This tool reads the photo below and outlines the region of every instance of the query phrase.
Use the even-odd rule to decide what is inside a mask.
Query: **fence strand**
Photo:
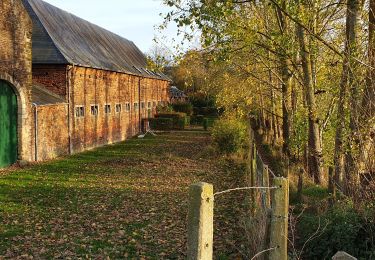
[[[270,251],[277,249],[279,247],[273,247],[259,252],[254,256],[252,256],[254,257],[250,259],[253,260],[255,259],[262,254],[267,252]]]
[[[271,173],[274,178],[276,178],[277,177],[275,173],[271,170],[267,164],[265,164],[261,156],[258,151],[256,151],[257,155],[259,158],[263,166],[267,166],[268,167],[268,171]]]
[[[222,194],[227,193],[234,191],[248,190],[255,189],[276,189],[280,187],[259,187],[253,186],[255,187],[243,187],[230,189],[214,193],[214,196]]]

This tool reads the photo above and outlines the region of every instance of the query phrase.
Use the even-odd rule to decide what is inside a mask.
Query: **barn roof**
[[[66,103],[66,100],[62,97],[59,96],[55,94],[50,91],[48,91],[46,87],[42,85],[35,82],[33,82],[32,89],[32,102],[37,105],[46,105],[57,104]]]
[[[32,37],[33,53],[33,64],[73,64],[79,66],[88,67],[107,70],[128,73],[150,78],[157,78],[167,80],[170,79],[163,74],[153,72],[146,69],[147,63],[145,56],[133,42],[76,16],[41,0],[23,0],[25,6],[33,22],[33,33]]]
[[[185,93],[183,93],[185,92],[179,89],[175,86],[171,86],[169,90],[170,94],[171,97],[174,98],[182,98],[187,97]]]

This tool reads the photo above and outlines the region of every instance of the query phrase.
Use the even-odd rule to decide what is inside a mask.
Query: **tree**
[[[346,126],[345,122],[346,122],[345,104],[347,99],[347,91],[354,83],[354,78],[353,71],[356,61],[352,58],[356,56],[357,42],[356,27],[358,16],[359,1],[355,0],[348,0],[347,3],[346,26],[345,37],[345,46],[343,64],[341,80],[339,88],[339,94],[337,114],[337,124],[335,138],[335,152],[334,156],[335,174],[335,183],[341,188],[343,188],[342,184],[344,176],[344,142],[343,137]]]
[[[153,71],[163,72],[164,73],[166,68],[172,65],[173,57],[172,59],[172,54],[169,49],[165,47],[160,45],[154,44],[152,46],[146,55],[147,58],[148,68],[149,69]]]
[[[368,72],[366,88],[363,84],[367,69],[364,61],[366,40],[358,43],[358,39],[363,39],[363,19],[360,24],[356,21],[362,18],[359,0],[347,0],[347,6],[341,2],[317,0],[311,1],[270,0],[262,1],[217,1],[195,0],[184,1],[168,0],[164,2],[175,9],[166,15],[166,21],[175,21],[180,27],[188,26],[190,31],[201,33],[202,51],[207,58],[205,79],[199,83],[213,89],[219,103],[228,111],[241,111],[241,114],[256,114],[262,132],[266,135],[269,142],[276,145],[279,138],[285,155],[300,158],[305,146],[308,152],[306,166],[316,183],[320,183],[324,165],[335,164],[338,179],[350,180],[352,170],[358,167],[358,157],[364,159],[370,156],[358,153],[361,147],[370,146],[369,126],[363,127],[371,117],[371,112],[366,112],[366,116],[360,116],[360,111],[373,111],[372,104],[369,100],[373,91],[371,85],[372,72]],[[360,138],[356,137],[361,132],[366,133],[367,139],[362,133]],[[362,91],[369,94],[362,98]]]

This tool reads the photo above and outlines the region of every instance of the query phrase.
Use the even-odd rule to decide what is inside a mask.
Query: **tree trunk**
[[[334,163],[335,167],[335,181],[337,186],[341,188],[343,183],[344,161],[344,155],[343,146],[344,148],[343,134],[346,127],[345,122],[345,104],[347,96],[346,95],[348,88],[348,86],[352,86],[354,81],[353,74],[350,70],[354,68],[353,56],[356,50],[356,28],[358,12],[358,8],[359,4],[357,0],[347,0],[346,29],[345,48],[343,66],[341,79],[340,84],[340,91],[338,103],[337,116],[337,121],[338,123],[336,128],[335,143]],[[353,164],[348,161],[347,164]],[[346,176],[350,178],[347,173]],[[350,156],[348,159],[351,160]]]
[[[360,148],[361,154],[359,162],[359,173],[375,173],[375,147],[375,91],[375,45],[375,0],[370,0],[369,17],[369,43],[368,47],[369,63],[370,66],[368,68],[366,84],[364,91],[363,97],[362,97],[360,125],[361,129],[361,141]]]
[[[283,153],[289,156],[290,154],[290,142],[291,120],[290,116],[291,106],[291,74],[289,70],[290,65],[290,61],[288,59],[286,51],[280,50],[284,53],[279,57],[280,67],[280,72],[282,80],[281,84],[282,88],[282,110],[283,122],[282,126],[283,132],[282,130],[283,136]],[[286,33],[287,26],[284,15],[281,10],[277,6],[276,13],[278,21],[280,32],[282,35],[282,37],[287,37]],[[282,6],[285,6],[285,2],[283,0]]]
[[[344,166],[345,178],[347,193],[349,192],[348,188],[353,185],[351,184],[357,185],[359,180],[358,178],[358,170],[359,148],[360,141],[359,128],[359,86],[355,79],[355,74],[357,74],[357,62],[351,62],[350,65],[351,65],[348,72],[349,82],[349,90],[350,96],[349,100],[350,108],[350,120],[349,127],[350,131],[347,146],[345,157],[345,162]],[[349,6],[356,17],[359,9],[359,1],[354,1],[348,2]],[[355,53],[354,49],[352,55],[350,58],[354,59]],[[355,31],[354,34],[355,37]]]
[[[299,42],[300,48],[301,57],[303,73],[303,80],[305,91],[306,101],[308,109],[308,121],[309,127],[308,138],[308,142],[309,172],[313,177],[316,184],[321,184],[322,166],[321,168],[322,160],[322,152],[320,144],[320,134],[317,114],[315,100],[315,91],[313,86],[311,70],[310,64],[310,58],[306,46],[305,36],[303,28],[297,24],[297,37]]]

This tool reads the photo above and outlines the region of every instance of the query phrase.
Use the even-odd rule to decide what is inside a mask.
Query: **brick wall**
[[[36,141],[37,147],[36,151],[38,155],[36,157],[38,161],[43,161],[52,159],[62,155],[65,155],[69,153],[69,144],[68,121],[68,104],[53,104],[55,105],[40,106],[36,107],[37,113],[37,128]]]
[[[21,2],[12,0],[0,0],[0,80],[5,80],[13,86],[18,100],[18,156],[20,160],[32,161],[34,157],[33,122],[33,115],[31,103],[31,84],[32,80],[31,75],[31,41],[32,25],[29,17]]]
[[[45,86],[49,90],[56,94],[66,98],[67,94],[66,70],[66,65],[34,65],[32,69],[33,81],[41,84]]]
[[[72,140],[70,150],[77,152],[106,144],[124,140],[139,133],[141,119],[153,115],[156,110],[155,105],[161,101],[168,101],[168,82],[160,80],[142,78],[126,74],[81,67],[61,66],[45,65],[47,66],[35,66],[33,70],[35,81],[45,86],[50,90],[57,94],[68,98],[67,87],[69,85],[71,101],[69,107],[70,126],[65,126],[64,111],[60,106],[44,108],[38,108],[39,117],[38,130],[39,134],[37,144],[39,158],[43,160],[65,153],[67,148],[66,131],[70,127]],[[19,159],[30,161],[35,160],[35,144],[34,113],[31,101],[32,65],[31,35],[32,31],[32,24],[21,2],[12,0],[1,0],[0,5],[0,80],[5,80],[13,86],[18,98],[18,143]],[[84,106],[85,115],[81,117],[75,117],[76,107]],[[98,115],[91,115],[91,108],[94,104],[98,106]],[[111,113],[106,114],[104,110],[106,104],[111,106]],[[116,104],[121,104],[121,111],[116,112]],[[130,104],[130,111],[126,111],[126,104]],[[134,103],[138,104],[138,109],[134,108]]]
[[[140,117],[145,118],[154,114],[156,110],[156,104],[160,101],[168,101],[168,82],[154,79],[146,79],[135,76],[120,73],[81,67],[75,67],[69,69],[69,84],[71,95],[71,106],[70,113],[71,121],[72,141],[71,148],[73,152],[77,152],[103,145],[122,141],[139,133],[140,125],[139,127]],[[91,109],[98,109],[98,114],[92,114]],[[84,111],[84,115],[79,116],[75,113],[79,113],[80,109]],[[109,105],[111,111],[105,111],[106,105]],[[121,111],[116,111],[116,106],[121,106]],[[152,102],[149,114],[148,102]],[[127,111],[127,104],[130,104],[130,111]],[[136,102],[138,109],[134,105]]]

